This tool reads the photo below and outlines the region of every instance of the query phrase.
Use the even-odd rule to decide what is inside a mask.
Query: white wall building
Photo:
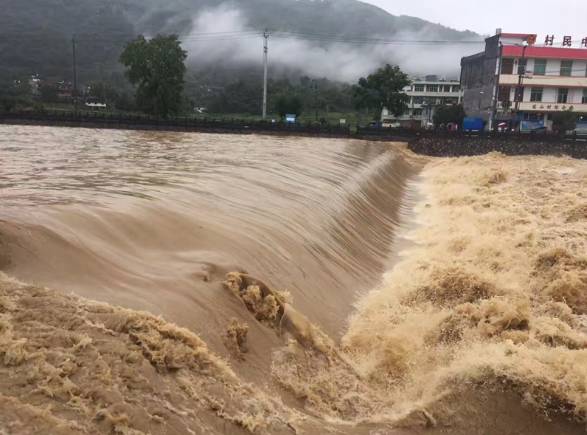
[[[517,125],[525,121],[531,121],[550,129],[552,125],[552,113],[571,109],[578,114],[587,114],[587,40],[583,48],[574,48],[566,46],[544,45],[536,45],[537,35],[529,34],[501,33],[499,30],[496,35],[487,39],[485,52],[464,58],[461,62],[462,68],[461,80],[464,91],[464,107],[467,115],[481,117],[488,122],[488,127],[496,121],[508,120]]]
[[[382,118],[382,123],[399,123],[403,126],[410,127],[425,127],[432,123],[433,118],[436,107],[443,105],[460,104],[463,95],[459,81],[440,79],[436,76],[426,76],[426,78],[412,78],[412,84],[404,88],[404,92],[410,97],[407,111],[399,117],[390,114],[387,109],[383,109]]]

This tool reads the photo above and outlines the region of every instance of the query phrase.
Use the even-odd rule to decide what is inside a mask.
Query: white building
[[[419,78],[412,78],[412,84],[404,88],[404,92],[410,97],[407,111],[399,117],[390,114],[388,110],[384,108],[382,114],[382,123],[398,123],[403,126],[408,127],[426,127],[432,123],[433,118],[436,107],[443,105],[447,105],[460,104],[463,95],[459,81],[440,79],[436,76],[427,76],[423,79]]]
[[[552,113],[571,109],[578,114],[587,114],[587,38],[581,44],[583,48],[573,48],[571,39],[547,37],[544,44],[536,45],[537,35],[529,34],[502,33],[499,29],[495,36],[486,39],[486,47],[484,52],[461,59],[462,69],[461,80],[464,91],[464,106],[466,113],[470,116],[480,117],[486,120],[489,128],[497,122],[507,121],[516,126],[524,127],[525,122],[552,129]]]
[[[39,97],[41,94],[40,89],[41,85],[41,81],[38,75],[32,75],[29,79],[29,86],[33,97]]]

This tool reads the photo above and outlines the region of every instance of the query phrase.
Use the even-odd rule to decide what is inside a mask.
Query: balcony
[[[405,93],[410,96],[419,97],[430,97],[435,98],[442,97],[457,98],[462,97],[463,93],[461,91],[455,92],[424,92],[406,91]]]
[[[552,87],[573,88],[587,88],[587,77],[573,76],[570,77],[566,76],[560,76],[548,75],[544,76],[536,75],[525,76],[522,83],[526,86]],[[519,75],[500,74],[499,84],[505,86],[510,85],[514,86],[518,85]]]

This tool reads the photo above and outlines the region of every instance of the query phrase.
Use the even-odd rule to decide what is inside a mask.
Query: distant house
[[[90,109],[99,110],[103,110],[107,109],[107,104],[94,97],[88,97],[85,102],[85,106]]]
[[[433,117],[437,107],[444,105],[460,104],[462,101],[463,93],[460,85],[460,81],[456,80],[442,79],[434,75],[430,75],[423,78],[412,78],[412,84],[404,88],[404,92],[409,96],[408,107],[405,113],[399,116],[395,116],[389,112],[386,108],[383,109],[381,119],[383,125],[393,125],[407,127],[419,127],[426,128],[432,124]]]
[[[71,82],[65,81],[61,81],[56,84],[57,93],[57,97],[61,100],[66,100],[68,101],[73,99],[73,86]]]
[[[35,98],[40,97],[41,93],[40,89],[41,87],[41,81],[38,75],[32,75],[29,80],[29,86],[31,91],[31,95]]]

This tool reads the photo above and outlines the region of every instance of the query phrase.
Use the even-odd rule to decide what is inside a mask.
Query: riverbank
[[[74,127],[96,129],[109,129],[180,132],[191,132],[225,134],[254,134],[304,136],[346,138],[352,136],[350,127],[345,125],[298,124],[290,124],[267,121],[249,120],[208,119],[184,117],[164,119],[142,115],[79,112],[20,112],[0,114],[0,124],[11,125],[19,125],[67,127]]]
[[[306,124],[289,124],[250,120],[206,119],[194,118],[161,119],[140,115],[120,115],[104,113],[42,112],[0,113],[0,124],[11,125],[51,126],[96,129],[112,129],[150,131],[190,132],[249,135],[253,134],[279,136],[333,138],[408,143],[410,150],[418,154],[437,157],[450,157],[480,155],[496,151],[508,155],[568,155],[575,158],[587,159],[587,137],[567,136],[549,134],[468,132],[457,132],[359,127],[354,128],[349,125],[335,125],[310,123]]]

